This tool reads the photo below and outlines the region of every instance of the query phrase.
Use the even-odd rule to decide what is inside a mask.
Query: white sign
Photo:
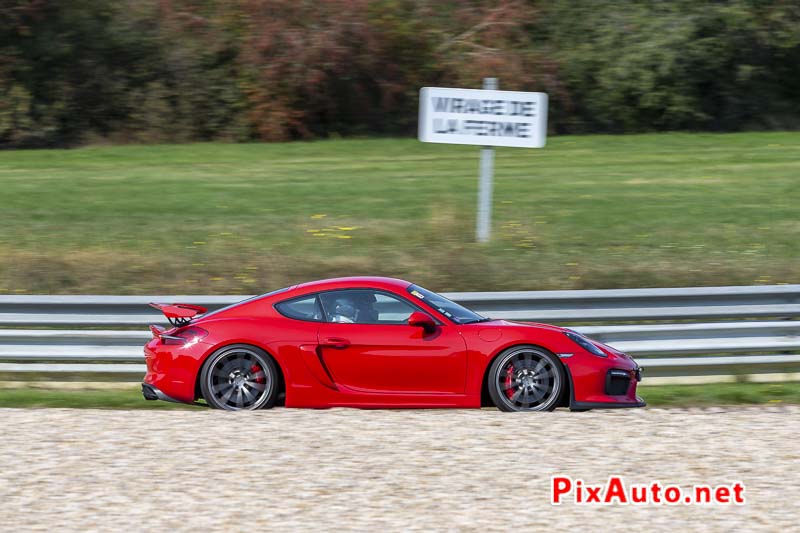
[[[544,146],[546,141],[548,97],[546,93],[427,87],[420,90],[419,126],[418,139],[423,142],[493,146],[540,148]]]

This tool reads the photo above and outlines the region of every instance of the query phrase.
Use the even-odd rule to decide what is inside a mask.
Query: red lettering
[[[647,487],[643,485],[638,485],[636,486],[632,486],[631,491],[631,499],[632,503],[647,503]]]
[[[734,490],[734,503],[739,504],[745,504],[744,494],[743,496],[744,490],[744,486],[740,482],[736,482],[733,486]]]
[[[603,486],[598,486],[594,487],[590,486],[587,486],[586,489],[587,494],[587,498],[586,503],[600,503],[600,492]]]
[[[617,503],[624,504],[628,503],[624,485],[620,477],[616,476],[610,476],[605,494],[604,503],[612,503],[613,499],[617,498]]]
[[[572,489],[572,482],[569,477],[561,476],[555,476],[551,478],[551,503],[556,504],[561,504],[561,496],[569,493]]]
[[[667,503],[677,503],[679,500],[681,495],[681,491],[679,487],[675,486],[668,486],[664,492],[664,496]]]
[[[695,503],[711,503],[711,487],[704,485],[694,486],[695,498]]]
[[[659,496],[659,492],[661,488],[661,486],[656,482],[655,482],[651,484],[651,488],[652,498],[653,503],[661,503],[661,500]]]

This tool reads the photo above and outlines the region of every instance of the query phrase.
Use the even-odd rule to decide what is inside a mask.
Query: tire
[[[487,375],[489,394],[495,406],[502,411],[552,411],[558,404],[564,388],[565,374],[557,357],[548,351],[534,346],[515,346],[504,351],[493,362]]]
[[[275,363],[269,355],[261,349],[248,345],[231,345],[218,350],[210,356],[204,365],[201,375],[201,392],[207,403],[214,408],[228,410],[249,410],[273,407],[277,398],[279,374]]]

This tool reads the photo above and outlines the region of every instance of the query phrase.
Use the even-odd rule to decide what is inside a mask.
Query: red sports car
[[[153,339],[144,346],[147,371],[142,387],[144,398],[191,403],[202,398],[212,407],[231,410],[268,408],[281,401],[288,407],[428,408],[433,407],[476,408],[493,405],[504,411],[545,411],[566,405],[574,410],[645,406],[635,391],[642,374],[636,362],[623,353],[565,328],[542,324],[512,322],[483,317],[437,294],[403,280],[375,277],[352,277],[306,283],[268,293],[207,314],[203,307],[185,304],[152,304],[165,314],[173,328],[151,327]]]

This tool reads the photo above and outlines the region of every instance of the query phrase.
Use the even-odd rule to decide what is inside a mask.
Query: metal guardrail
[[[647,376],[725,375],[800,371],[800,321],[792,320],[800,317],[800,285],[773,286],[606,290],[451,293],[446,296],[487,316],[507,319],[583,325],[575,329],[633,355],[645,368]],[[177,301],[202,305],[212,310],[242,300],[248,296],[21,296],[0,296],[0,373],[61,374],[74,373],[123,376],[129,379],[143,375],[142,346],[150,337],[146,324],[164,322],[163,315],[148,310],[147,303],[154,301]],[[612,324],[608,322],[637,322],[633,324]]]

